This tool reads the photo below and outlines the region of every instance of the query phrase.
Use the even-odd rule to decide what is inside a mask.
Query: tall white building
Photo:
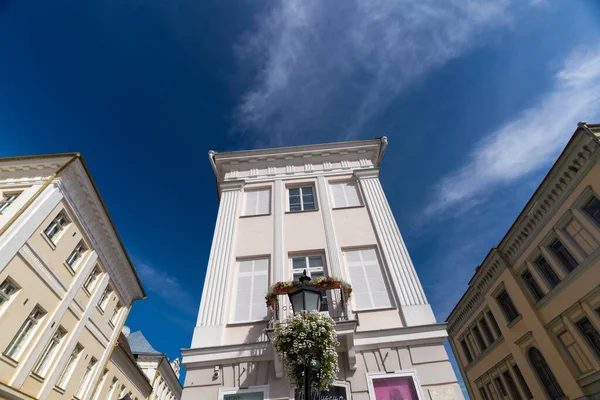
[[[330,313],[335,320],[340,345],[338,349],[340,372],[330,394],[336,398],[359,400],[418,399],[463,399],[462,394],[443,345],[447,333],[445,324],[437,323],[423,290],[379,180],[379,165],[388,143],[385,137],[380,139],[283,148],[222,153],[208,152],[215,173],[220,203],[198,318],[190,349],[183,350],[183,364],[187,371],[182,399],[221,399],[226,400],[293,399],[294,395],[280,361],[269,339],[269,333],[275,322],[290,314],[289,301],[282,295],[275,311],[265,305],[265,293],[271,283],[296,279],[305,268],[310,276],[337,276],[351,283],[354,295],[346,303],[338,290],[328,290],[322,311]]]

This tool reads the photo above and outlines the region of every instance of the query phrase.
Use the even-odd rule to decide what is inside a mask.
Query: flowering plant
[[[324,290],[341,288],[344,292],[346,299],[350,298],[352,294],[352,287],[348,282],[336,277],[314,277],[310,282],[313,287],[319,290]],[[275,304],[277,295],[286,294],[290,292],[301,285],[300,280],[294,280],[290,281],[278,282],[272,285],[271,285],[265,297],[267,307],[273,306]]]
[[[301,312],[290,316],[275,328],[273,346],[280,355],[285,368],[293,386],[300,389],[304,382],[304,370],[306,363],[310,363],[310,373],[311,391],[328,390],[334,380],[339,369],[336,348],[339,344],[335,330],[335,324],[331,317],[317,311]]]

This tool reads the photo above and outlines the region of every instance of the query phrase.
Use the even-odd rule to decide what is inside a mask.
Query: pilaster
[[[323,175],[317,176],[317,188],[319,196],[320,208],[322,213],[325,232],[326,242],[328,253],[329,263],[328,267],[330,271],[330,275],[342,278],[341,257],[340,252],[335,233],[333,220],[332,209],[328,193],[328,185]]]
[[[375,168],[355,170],[354,173],[358,181],[376,232],[381,251],[393,286],[396,292],[397,299],[407,326],[430,324],[435,323],[435,318],[426,298],[412,262],[380,182],[379,177],[379,169]]]
[[[236,220],[241,199],[242,189],[244,185],[244,181],[230,181],[221,183],[219,187],[221,195],[219,209],[209,259],[197,324],[192,343],[192,347],[202,347],[218,345],[221,343],[227,299],[226,285],[231,267],[235,234]]]
[[[283,268],[287,265],[285,251],[284,252],[283,222],[285,207],[285,189],[283,181],[280,179],[274,180],[274,191],[273,212],[274,216],[273,220],[274,226],[273,233],[273,258],[272,263],[274,282],[279,282],[284,280],[284,273]]]

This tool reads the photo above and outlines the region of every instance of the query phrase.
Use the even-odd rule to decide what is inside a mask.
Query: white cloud
[[[435,187],[435,200],[424,210],[427,217],[452,208],[460,210],[482,201],[491,190],[498,186],[513,182],[531,173],[549,165],[558,155],[575,129],[577,121],[584,120],[591,122],[599,116],[600,96],[600,48],[593,51],[578,51],[569,55],[561,70],[556,74],[553,87],[532,107],[526,110],[510,122],[488,134],[483,131],[485,138],[475,145],[468,157],[468,161],[460,168],[444,177]]]
[[[410,83],[432,69],[462,54],[479,41],[483,33],[510,22],[509,7],[513,0],[497,0],[492,2],[477,0],[454,0],[450,1],[430,0],[277,0],[270,11],[258,19],[256,30],[244,38],[238,49],[241,65],[250,64],[257,66],[258,75],[255,83],[243,98],[238,110],[238,116],[242,124],[252,127],[265,140],[279,145],[284,140],[288,143],[308,134],[317,136],[327,132],[341,138],[354,136],[364,123],[387,106]]]

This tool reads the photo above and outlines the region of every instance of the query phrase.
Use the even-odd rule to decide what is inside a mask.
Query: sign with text
[[[325,391],[321,391],[313,392],[311,396],[310,400],[348,400],[347,392],[345,387],[339,386],[331,386],[329,390]],[[304,400],[304,394],[302,390],[297,390],[295,394],[295,400]]]

